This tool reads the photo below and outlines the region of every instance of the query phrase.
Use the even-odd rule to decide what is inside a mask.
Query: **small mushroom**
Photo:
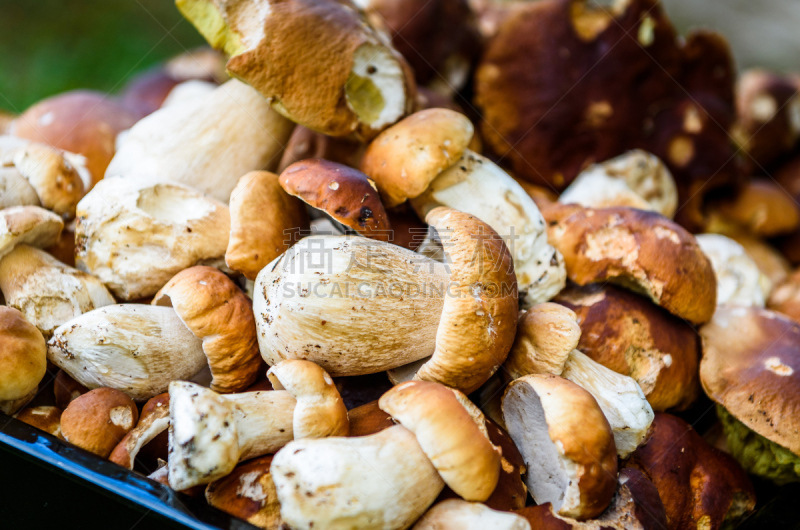
[[[142,448],[164,432],[165,435],[169,425],[169,393],[164,393],[149,399],[142,409],[138,422],[135,427],[122,438],[110,454],[109,460],[129,469],[133,469],[136,458]]]
[[[141,176],[136,178],[107,178],[81,200],[78,206],[78,221],[76,229],[76,267],[98,277],[118,299],[131,300],[154,295],[169,279],[182,270],[196,264],[222,264],[230,234],[230,216],[228,208],[223,204],[181,184],[167,182],[162,179]]]
[[[222,393],[242,391],[254,383],[262,366],[257,344],[255,323],[251,303],[243,292],[224,274],[218,270],[207,266],[195,266],[181,271],[168,282],[153,298],[152,305],[173,308],[183,323],[197,338],[201,339],[212,377],[210,389]]]
[[[422,515],[433,502],[444,486],[441,477],[418,443],[415,435],[403,426],[397,425],[371,435],[352,438],[335,437],[319,439],[306,439],[290,442],[275,455],[270,469],[281,507],[281,517],[285,524],[295,528],[321,528],[352,527],[397,530],[407,528]]]
[[[755,508],[755,493],[748,477],[731,456],[707,444],[691,426],[679,418],[663,413],[658,413],[653,423],[652,433],[647,442],[634,453],[625,465],[640,470],[656,487],[666,512],[667,528],[716,529],[724,528],[726,522],[733,525]]]
[[[57,438],[61,438],[61,423],[62,409],[54,406],[36,406],[25,408],[15,415],[16,419],[45,432]]]
[[[253,171],[241,177],[231,193],[230,201],[231,227],[230,237],[225,255],[225,262],[233,271],[241,272],[248,280],[255,280],[259,272],[296,242],[292,237],[293,233],[308,230],[309,224],[307,215],[301,201],[291,197],[281,188],[278,175],[267,171]]]
[[[700,378],[705,392],[718,406],[718,412],[722,420],[730,451],[747,471],[780,483],[798,480],[800,465],[800,442],[795,424],[800,404],[800,324],[770,310],[753,307],[720,306],[711,321],[699,330],[703,341],[703,356],[700,366]]]
[[[205,491],[205,497],[208,504],[238,518],[243,519],[256,526],[268,530],[278,529],[281,525],[280,506],[277,496],[277,492],[270,473],[271,463],[274,456],[270,455],[252,460],[238,466],[228,475],[208,485]]]
[[[559,202],[566,204],[573,203],[588,207],[602,208],[606,207],[623,206],[646,210],[655,211],[668,218],[672,218],[678,206],[677,188],[670,172],[659,158],[642,150],[634,150],[599,164],[593,165],[581,172],[559,197]]]
[[[66,372],[75,380],[88,388],[111,387],[122,391],[139,401],[146,400],[167,390],[170,381],[190,378],[208,367],[202,341],[189,331],[173,309],[139,304],[121,304],[108,306],[85,313],[57,327],[48,343],[47,359]]]
[[[58,240],[64,225],[63,221],[53,213],[36,206],[17,206],[0,210],[0,257],[5,256],[18,244],[26,244],[40,248],[45,248],[54,245]]]
[[[471,122],[463,115],[447,109],[435,108],[418,112],[389,128],[369,144],[360,168],[374,180],[387,206],[392,207],[409,199],[422,219],[436,207],[444,206],[468,213],[482,220],[501,236],[511,253],[520,290],[525,293],[524,306],[549,300],[564,286],[565,274],[562,257],[548,242],[544,221],[535,203],[515,180],[489,160],[467,149],[474,132]]]
[[[576,384],[557,375],[526,375],[512,382],[506,390],[503,399],[503,413],[509,433],[524,457],[527,468],[527,486],[537,504],[551,502],[556,513],[581,520],[597,517],[609,506],[616,488],[617,453],[611,428],[595,398]]]
[[[497,486],[500,469],[500,455],[467,410],[459,401],[453,391],[439,384],[420,381],[412,381],[396,386],[380,398],[379,407],[416,435],[418,443],[449,487],[464,499],[470,501],[486,501]]]
[[[59,94],[41,101],[26,110],[13,123],[9,132],[14,136],[49,145],[67,152],[84,156],[92,180],[84,185],[87,192],[103,177],[109,163],[114,155],[116,140],[119,133],[130,128],[138,119],[138,115],[108,95],[93,91],[77,90]]]
[[[61,416],[62,435],[66,441],[104,458],[108,457],[125,435],[135,427],[138,419],[138,410],[132,399],[119,390],[103,387],[87,392],[70,403]]]
[[[189,186],[218,200],[227,203],[239,178],[247,172],[262,169],[275,169],[293,127],[292,123],[272,110],[268,102],[254,89],[238,80],[231,80],[207,94],[159,110],[138,122],[130,131],[108,167],[106,177],[121,176],[138,180],[142,176],[157,176]]]
[[[101,282],[92,275],[79,271],[60,262],[44,251],[24,244],[17,246],[0,260],[0,288],[8,306],[18,309],[39,329],[46,338],[51,337],[55,329],[66,322],[88,311],[115,303],[114,299]]]
[[[499,530],[531,530],[531,526],[525,518],[517,514],[506,511],[496,511],[483,504],[456,499],[449,499],[433,505],[413,526],[413,530],[483,530],[488,528]]]
[[[772,287],[769,280],[759,269],[755,262],[751,259],[742,246],[732,239],[718,234],[701,234],[696,236],[697,243],[709,259],[714,270],[717,282],[717,305],[725,304],[764,307]]]
[[[297,123],[331,136],[355,135],[364,138],[370,138],[406,114],[414,103],[414,81],[410,69],[401,56],[386,41],[384,34],[371,27],[364,15],[349,5],[319,0],[282,2],[263,0],[244,4],[229,0],[179,0],[176,5],[182,13],[215,48],[224,50],[230,57],[226,68],[231,75],[251,85],[263,95],[277,111]]]
[[[548,224],[549,239],[564,257],[569,278],[578,285],[606,281],[613,282],[643,294],[672,313],[693,323],[700,324],[709,321],[716,307],[716,282],[712,266],[692,235],[675,223],[655,213],[627,208],[588,209],[575,205],[554,205],[544,211]]]
[[[301,199],[311,207],[323,211],[336,221],[364,236],[385,241],[390,241],[391,228],[386,211],[382,203],[375,183],[358,170],[330,161],[319,159],[311,159],[294,163],[285,169],[280,175],[280,184],[286,192]]]
[[[41,332],[24,318],[18,310],[0,305],[0,368],[0,410],[7,414],[12,414],[21,408],[32,398],[45,374],[47,362],[46,355],[46,346]]]

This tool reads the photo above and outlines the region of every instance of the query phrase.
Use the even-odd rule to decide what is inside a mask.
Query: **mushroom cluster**
[[[499,2],[485,0],[176,0],[177,7],[215,49],[191,50],[135,77],[118,97],[83,91],[57,95],[0,124],[0,411],[66,442],[265,529],[714,529],[729,528],[755,510],[756,492],[747,473],[780,484],[800,480],[800,272],[790,268],[800,264],[800,129],[796,76],[751,70],[736,83],[731,54],[722,36],[704,31],[680,38],[656,0]]]

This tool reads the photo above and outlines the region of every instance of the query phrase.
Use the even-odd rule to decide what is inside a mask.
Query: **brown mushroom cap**
[[[212,390],[222,392],[234,392],[243,390],[254,383],[262,366],[257,343],[255,323],[251,302],[241,290],[224,274],[217,269],[206,266],[195,266],[184,270],[173,277],[154,297],[152,305],[173,307],[184,324],[199,338],[203,340],[203,350],[207,357],[213,378],[211,384]]]
[[[513,379],[532,373],[549,373],[560,376],[569,354],[578,347],[581,331],[575,313],[562,305],[551,303],[541,303],[520,315],[514,345],[504,365],[509,377]]]
[[[365,436],[377,433],[396,425],[389,414],[380,409],[379,403],[377,400],[352,409],[348,412],[350,427],[350,432],[349,436],[353,437],[360,436]]]
[[[755,493],[747,475],[733,458],[706,443],[686,422],[670,414],[657,413],[653,422],[651,438],[632,454],[627,466],[638,469],[655,484],[666,511],[668,528],[721,528],[724,520],[740,518],[755,507]]]
[[[303,204],[286,193],[281,187],[278,175],[267,171],[253,171],[241,177],[231,194],[229,206],[231,215],[231,232],[225,256],[226,264],[232,269],[241,273],[250,280],[255,280],[261,269],[281,254],[294,243],[292,231],[300,231],[308,229],[308,218]]]
[[[56,406],[63,410],[75,399],[88,392],[88,388],[74,380],[68,373],[63,370],[59,370],[54,382],[54,393]]]
[[[25,319],[18,310],[0,305],[0,401],[13,401],[22,399],[34,392],[45,374],[47,362],[46,357],[46,346],[44,338],[39,330]]]
[[[711,321],[700,329],[703,342],[703,356],[700,366],[700,380],[707,395],[750,429],[800,456],[800,438],[796,435],[800,426],[800,324],[784,316],[769,310],[753,307],[720,306]]]
[[[474,134],[474,126],[464,115],[448,109],[435,108],[424,110],[411,115],[385,130],[370,143],[363,157],[360,168],[364,173],[374,180],[387,207],[392,207],[421,195],[436,176],[459,160],[468,146]]]
[[[644,294],[673,314],[696,324],[708,322],[716,309],[716,279],[713,267],[693,236],[680,226],[656,213],[626,208],[587,209],[576,205],[555,205],[542,212],[548,223],[548,240],[563,254],[569,279],[580,285],[604,281],[610,281]]]
[[[367,176],[355,169],[322,159],[312,159],[293,163],[280,174],[280,184],[288,194],[298,197],[311,206],[323,211],[339,222],[370,238],[384,240],[388,240],[390,227],[386,212],[375,185]]]
[[[12,125],[11,133],[16,136],[47,144],[66,151],[83,155],[87,158],[87,167],[91,174],[93,184],[103,178],[106,169],[114,154],[116,137],[122,131],[131,127],[138,119],[136,113],[126,108],[112,98],[102,93],[82,90],[77,90],[60,94],[44,100],[27,109]]]
[[[782,187],[771,179],[759,178],[750,181],[742,187],[732,200],[719,203],[715,208],[725,221],[740,226],[756,236],[765,237],[771,237],[793,231],[800,225],[800,209],[797,205],[796,200]]]
[[[208,504],[238,518],[243,519],[256,526],[266,529],[275,529],[281,526],[280,507],[276,490],[270,474],[270,469],[273,456],[270,455],[254,459],[236,467],[229,475],[209,484],[205,491],[205,497]]]
[[[636,380],[654,410],[685,409],[694,401],[699,391],[698,368],[700,345],[696,332],[689,324],[658,307],[643,297],[609,285],[592,284],[582,287],[570,285],[553,300],[575,311],[581,333],[577,348],[594,360],[621,374],[630,376]]]
[[[133,469],[135,461],[140,451],[148,444],[152,442],[158,444],[162,450],[162,455],[166,458],[168,451],[169,401],[169,392],[158,395],[148,400],[142,409],[140,416],[135,428],[128,432],[116,446],[109,456],[109,460],[129,469]]]
[[[61,420],[63,437],[67,441],[106,459],[124,436],[135,427],[138,419],[138,410],[133,400],[121,391],[105,387],[92,390],[72,401],[64,411]]]
[[[54,406],[37,406],[25,408],[15,415],[15,418],[23,422],[47,433],[55,437],[61,437],[61,421],[62,409]]]

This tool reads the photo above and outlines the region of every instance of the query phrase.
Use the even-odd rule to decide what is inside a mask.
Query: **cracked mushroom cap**
[[[277,492],[270,473],[273,456],[269,455],[249,461],[236,467],[230,474],[209,484],[205,491],[205,497],[208,504],[229,514],[244,520],[260,528],[269,529],[280,528],[281,523],[280,512],[280,504],[277,497]]]
[[[26,244],[40,248],[47,248],[57,243],[64,225],[63,221],[55,214],[37,206],[16,206],[0,210],[0,257],[7,255],[17,244]]]
[[[549,373],[555,375],[561,375],[567,359],[572,351],[577,348],[581,337],[581,330],[576,319],[576,315],[571,309],[555,303],[542,303],[521,314],[514,344],[504,366],[511,380],[533,373]]]
[[[370,238],[388,241],[391,228],[386,212],[374,182],[361,172],[347,166],[321,159],[312,159],[293,163],[280,174],[280,184],[286,192],[301,199],[307,204],[330,215],[335,220],[363,235]]]
[[[416,435],[418,443],[449,487],[464,499],[471,501],[487,501],[498,483],[501,456],[464,406],[459,401],[454,392],[443,385],[421,381],[411,381],[395,386],[378,400],[380,408],[391,415],[394,419]]]
[[[594,360],[618,373],[632,377],[638,384],[654,410],[685,409],[694,401],[699,392],[698,368],[700,348],[698,336],[689,324],[665,311],[643,297],[611,285],[591,284],[583,287],[571,285],[554,299],[556,303],[564,305],[575,312],[581,332],[577,348]]]
[[[27,245],[19,245],[0,260],[0,286],[7,305],[18,309],[48,338],[52,335],[55,329],[75,317],[97,308],[114,304],[114,299],[104,286],[96,277],[63,264],[46,252]]]
[[[226,67],[230,74],[252,86],[268,99],[276,110],[293,121],[330,136],[346,136],[351,134],[368,139],[409,112],[413,106],[415,90],[413,76],[404,59],[385,40],[385,36],[371,27],[363,14],[348,3],[328,2],[321,0],[293,0],[286,2],[263,0],[244,3],[232,0],[177,0],[177,7],[214,48],[221,49],[230,57]]]
[[[17,413],[14,417],[18,420],[45,432],[57,438],[61,438],[61,423],[62,409],[54,406],[37,406],[26,408]]]
[[[25,398],[35,392],[46,371],[46,347],[43,336],[37,328],[27,321],[19,311],[10,307],[0,306],[0,351],[0,402],[15,401]]]
[[[156,306],[172,307],[186,327],[199,339],[203,340],[203,348],[212,374],[211,389],[222,393],[242,391],[255,382],[262,365],[257,343],[255,322],[250,300],[226,275],[214,268],[206,266],[195,266],[181,271],[158,291],[151,302]]]
[[[271,472],[281,506],[281,515],[285,524],[295,528],[324,528],[351,527],[399,530],[411,526],[434,501],[444,486],[441,477],[418,443],[415,435],[403,426],[396,425],[375,434],[352,438],[333,437],[318,439],[303,439],[289,443],[274,456]]]
[[[81,200],[78,206],[78,222],[76,228],[76,267],[96,275],[118,299],[131,300],[152,296],[177,273],[196,264],[222,264],[230,235],[230,214],[227,206],[186,186],[154,177],[140,177],[132,178],[107,178]]]
[[[141,449],[160,435],[168,430],[169,424],[169,393],[163,393],[148,400],[144,406],[136,426],[124,436],[109,455],[109,460],[129,469],[133,469],[136,458]]]
[[[62,433],[64,440],[106,459],[125,435],[135,427],[138,419],[138,410],[132,399],[119,390],[103,387],[90,391],[71,402],[61,416]]]
[[[280,184],[278,175],[267,171],[253,171],[241,177],[231,194],[229,206],[231,218],[231,232],[225,256],[225,261],[228,267],[243,274],[248,280],[255,280],[260,270],[288,249],[293,242],[290,233],[294,231],[300,231],[309,229],[309,221],[302,202],[292,197],[283,190]]]
[[[716,281],[713,267],[693,236],[680,226],[656,213],[626,208],[589,209],[574,205],[554,205],[543,212],[548,224],[548,239],[564,256],[568,278],[579,285],[605,281],[609,281],[643,294],[675,315],[697,324],[709,321],[716,307]]]
[[[474,128],[468,118],[462,114],[448,109],[435,108],[424,110],[411,115],[391,127],[376,137],[369,145],[362,159],[360,169],[375,182],[387,207],[393,207],[421,195],[435,178],[461,158],[473,138]]]
[[[800,325],[784,316],[769,310],[751,307],[720,306],[711,321],[700,330],[703,343],[703,356],[700,366],[700,378],[706,394],[752,431],[787,449],[796,455],[800,455],[800,438],[797,434],[800,411]]]
[[[202,343],[185,325],[173,309],[139,304],[118,304],[95,309],[70,320],[56,329],[48,343],[48,360],[66,372],[77,382],[89,388],[108,387],[119,389],[138,401],[144,401],[166,391],[170,382],[177,379],[189,379],[208,367]]]
[[[86,187],[86,192],[103,177],[108,165],[114,155],[117,135],[133,126],[138,119],[138,115],[125,107],[108,95],[93,91],[77,90],[59,94],[41,101],[29,108],[13,122],[10,133],[15,136],[46,144],[65,151],[85,156],[92,181]]]
[[[518,298],[517,283],[511,255],[500,236],[489,226],[474,216],[445,207],[438,207],[427,213],[426,222],[436,230],[441,241],[450,271],[450,277],[436,335],[436,347],[431,358],[421,365],[413,379],[438,382],[468,394],[476,390],[493,375],[506,359],[513,343],[518,319]]]
[[[525,376],[510,383],[503,396],[503,413],[509,433],[525,459],[527,467],[527,485],[535,501],[540,504],[551,502],[557,514],[581,520],[597,517],[609,506],[616,489],[617,453],[611,428],[595,398],[588,392],[576,384],[558,376],[537,374]]]
[[[725,521],[735,521],[755,508],[755,493],[747,475],[731,456],[711,446],[682,419],[663,413],[657,413],[653,424],[652,433],[645,444],[633,453],[626,466],[640,470],[656,487],[666,512],[667,528],[697,528],[720,529]]]
[[[294,439],[309,438],[318,438],[330,436],[349,436],[349,423],[347,410],[340,394],[330,375],[317,365],[308,361],[290,359],[282,361],[269,369],[267,375],[275,390],[285,390],[298,401],[294,409],[293,422]]]
[[[496,530],[531,530],[531,525],[523,516],[507,511],[496,511],[483,504],[475,502],[469,502],[459,499],[450,499],[439,502],[432,507],[417,521],[412,530],[483,530],[489,528]]]
[[[717,305],[727,304],[732,305],[764,307],[771,288],[769,278],[763,274],[741,245],[732,239],[718,234],[700,234],[695,236],[698,244],[709,259],[714,269],[717,281]]]

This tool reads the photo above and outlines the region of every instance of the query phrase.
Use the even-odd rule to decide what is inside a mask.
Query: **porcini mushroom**
[[[555,375],[528,375],[512,382],[506,390],[503,399],[503,414],[510,434],[525,459],[527,467],[527,485],[535,501],[540,504],[551,502],[556,513],[582,520],[598,516],[609,506],[616,488],[617,453],[611,429],[601,409],[591,394],[574,383]]]
[[[717,305],[725,304],[764,307],[772,287],[769,280],[759,269],[755,263],[748,255],[743,247],[735,241],[725,236],[717,234],[701,234],[696,236],[697,243],[709,259],[714,269],[717,282]]]
[[[45,374],[47,362],[44,339],[38,329],[26,320],[18,310],[4,306],[0,306],[0,354],[0,410],[8,414],[13,414],[23,406],[32,398]]]
[[[167,390],[170,380],[189,379],[207,367],[202,341],[187,328],[173,309],[139,304],[121,304],[108,306],[90,311],[68,321],[56,329],[48,343],[48,360],[66,372],[75,380],[88,388],[109,387],[121,390],[136,400],[146,400]]]
[[[248,280],[255,280],[261,270],[296,242],[292,236],[309,228],[308,218],[302,203],[285,192],[280,185],[278,175],[267,171],[253,171],[240,178],[230,197],[231,231],[227,249],[225,255],[225,262],[233,271],[241,272]]]
[[[195,266],[181,271],[162,287],[153,299],[152,304],[156,306],[172,307],[185,325],[203,344],[203,350],[207,358],[212,377],[210,388],[219,393],[242,391],[254,383],[262,365],[257,343],[255,323],[250,300],[225,274],[209,266]]]
[[[177,0],[177,6],[182,13],[214,47],[225,51],[230,57],[226,68],[231,75],[251,85],[268,99],[276,110],[293,121],[332,136],[357,135],[368,139],[407,113],[414,103],[414,81],[407,64],[385,39],[384,35],[371,27],[364,15],[349,5],[318,0],[282,2],[267,0],[245,3],[228,0]]]
[[[142,409],[141,414],[134,428],[127,433],[112,450],[109,456],[109,460],[129,469],[133,469],[136,458],[143,447],[160,435],[166,432],[169,426],[169,393],[164,393],[149,399]]]
[[[738,189],[734,197],[715,201],[709,206],[710,214],[709,231],[731,232],[739,229],[759,237],[772,237],[793,232],[800,224],[800,211],[795,198],[782,186],[773,180],[765,178],[757,178],[749,181]]]
[[[36,206],[17,206],[0,210],[0,257],[5,256],[18,244],[26,244],[41,248],[49,247],[55,244],[58,240],[64,225],[63,221],[56,215],[46,210]]]
[[[578,347],[581,331],[574,312],[564,306],[553,303],[541,303],[521,314],[514,344],[504,366],[511,380],[533,373],[560,375],[571,352]]]
[[[105,179],[78,204],[78,223],[76,229],[76,267],[98,277],[119,299],[130,300],[154,295],[169,279],[182,270],[196,264],[222,264],[228,242],[230,229],[230,216],[228,208],[223,204],[181,184],[171,183],[155,177],[124,178],[118,177]]]
[[[57,438],[61,438],[61,423],[62,409],[54,406],[37,406],[33,407],[26,407],[15,415],[16,419],[45,432]]]
[[[110,388],[96,388],[72,401],[61,416],[62,437],[67,441],[101,457],[106,458],[125,435],[135,427],[138,419],[138,410],[133,400],[121,391]]]
[[[205,497],[208,504],[238,518],[243,519],[260,528],[271,530],[279,528],[281,523],[280,510],[276,489],[271,477],[270,471],[273,455],[254,459],[236,467],[230,474],[210,484],[205,491]]]
[[[417,112],[386,130],[371,142],[362,160],[361,169],[374,180],[387,206],[392,207],[409,199],[422,219],[435,207],[445,206],[468,213],[482,220],[501,236],[511,251],[520,291],[525,292],[524,305],[528,306],[549,300],[564,286],[565,276],[562,256],[548,243],[543,219],[534,202],[514,179],[489,160],[467,149],[474,132],[471,122],[463,115],[447,109],[436,108]]]
[[[27,245],[18,245],[0,260],[0,288],[8,306],[19,309],[48,339],[56,328],[75,317],[94,309],[116,303],[114,299],[99,280],[92,275],[79,271],[60,262],[46,252]]]
[[[769,310],[753,307],[720,306],[711,321],[700,330],[703,341],[703,356],[700,366],[700,378],[706,394],[718,405],[717,409],[727,436],[729,449],[747,471],[780,483],[798,480],[800,465],[800,443],[794,423],[800,409],[799,393],[800,383],[800,324]]]
[[[531,524],[523,517],[511,512],[494,510],[480,503],[468,502],[458,499],[449,499],[438,503],[429,509],[417,522],[413,527],[413,530],[483,530],[489,528],[499,530],[531,530]]]
[[[680,226],[656,213],[626,208],[589,209],[574,205],[556,205],[545,209],[544,213],[548,223],[549,240],[564,256],[569,279],[580,285],[604,281],[610,281],[643,294],[672,313],[695,324],[708,322],[716,307],[716,281],[712,266],[693,236]]]
[[[158,176],[187,185],[226,203],[239,178],[249,171],[276,168],[293,126],[289,121],[270,109],[269,102],[252,88],[238,80],[231,80],[209,93],[159,110],[138,122],[130,131],[106,170],[106,177],[116,176],[137,179],[141,176]]]

